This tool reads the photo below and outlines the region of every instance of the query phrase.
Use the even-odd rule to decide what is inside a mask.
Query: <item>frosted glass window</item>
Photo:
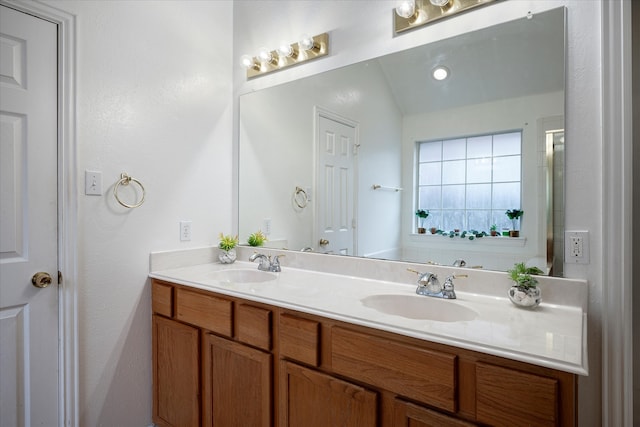
[[[458,160],[456,161],[448,161],[442,162],[442,184],[465,184],[465,160]]]
[[[468,159],[466,162],[467,170],[466,183],[490,183],[492,179],[492,158],[477,158],[475,159]]]
[[[443,209],[460,209],[464,210],[465,206],[465,185],[453,185],[449,186],[442,186],[442,203]]]
[[[427,186],[420,188],[420,203],[418,209],[430,210],[436,209],[440,209],[442,206],[442,186]]]
[[[442,150],[442,160],[449,160],[466,159],[466,139],[457,139],[455,140],[449,140],[443,141]]]
[[[493,156],[517,155],[521,155],[521,132],[514,132],[512,133],[507,133],[503,134],[493,135]]]
[[[492,135],[484,135],[486,136],[473,137],[467,139],[467,159],[475,158],[492,157]]]
[[[505,214],[506,210],[521,207],[521,176],[522,162],[521,147],[522,131],[511,131],[503,133],[473,136],[443,140],[418,142],[416,153],[417,181],[416,196],[418,209],[429,210],[430,214],[424,226],[437,228],[447,231],[455,229],[484,231],[488,232],[491,225],[495,224],[500,228],[509,226],[510,222]]]
[[[466,209],[491,209],[492,200],[491,196],[492,186],[491,184],[476,184],[467,186],[466,203]]]
[[[508,156],[504,157],[495,157],[493,160],[493,182],[511,182],[520,181],[521,173],[520,169],[521,167],[521,156]]]
[[[420,162],[424,162],[441,161],[442,157],[442,141],[433,141],[431,142],[426,142],[421,144],[419,152]]]
[[[419,164],[420,172],[419,181],[426,184],[431,185],[440,185],[442,178],[442,162],[430,162]]]

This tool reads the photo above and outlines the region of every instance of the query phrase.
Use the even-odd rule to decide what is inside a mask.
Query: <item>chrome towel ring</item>
[[[307,205],[309,201],[309,198],[306,192],[306,191],[299,187],[296,187],[295,190],[293,198],[295,203],[300,209],[304,209]]]
[[[126,173],[121,173],[120,179],[116,184],[114,188],[114,195],[118,203],[123,206],[127,208],[136,208],[140,206],[144,203],[145,197],[146,192],[144,187],[141,182],[136,179],[131,177]],[[142,196],[139,201],[133,204],[129,204],[124,202],[119,198],[118,194],[118,190],[121,185],[126,186],[130,184],[131,182],[135,183],[139,186],[142,191]]]

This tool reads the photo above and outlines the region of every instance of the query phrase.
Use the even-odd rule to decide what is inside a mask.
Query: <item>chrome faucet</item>
[[[279,258],[285,255],[277,255],[273,257],[273,259],[269,256],[262,254],[256,252],[250,256],[249,261],[253,262],[259,260],[258,270],[264,271],[275,272],[280,272],[281,268]]]
[[[418,274],[419,276],[417,283],[416,294],[426,296],[447,299],[456,299],[456,296],[454,286],[453,279],[467,277],[467,275],[451,275],[447,277],[443,285],[440,284],[436,274],[428,272],[422,273],[411,269],[407,270]]]

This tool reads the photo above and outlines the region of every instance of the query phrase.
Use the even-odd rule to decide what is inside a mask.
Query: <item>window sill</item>
[[[433,244],[437,242],[455,245],[490,247],[500,247],[507,248],[524,247],[528,238],[524,237],[487,236],[479,238],[475,237],[473,240],[469,240],[468,236],[464,238],[457,236],[451,237],[447,234],[443,235],[435,234],[423,234],[411,233],[409,236],[411,243],[424,243]]]

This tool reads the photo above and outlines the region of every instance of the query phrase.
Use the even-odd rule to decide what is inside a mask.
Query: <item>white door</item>
[[[318,252],[354,255],[354,231],[355,227],[354,216],[355,205],[354,192],[354,177],[355,157],[357,148],[355,127],[349,124],[338,121],[320,114],[317,121],[318,131],[317,143],[318,147],[317,178],[317,216]]]
[[[0,5],[0,426],[58,426],[58,311],[57,172],[57,25]],[[51,286],[40,288],[32,285],[32,276],[41,271],[40,284],[46,285],[46,274],[51,277]]]

